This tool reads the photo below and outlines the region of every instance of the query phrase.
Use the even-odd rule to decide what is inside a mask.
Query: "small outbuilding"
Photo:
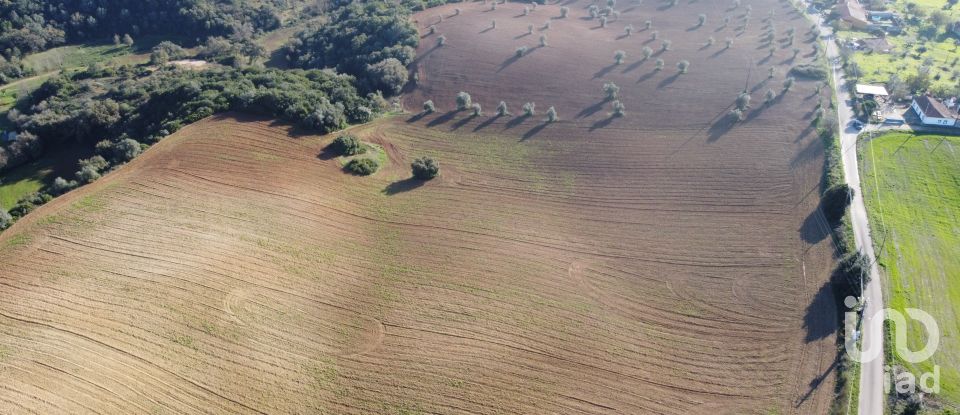
[[[883,85],[863,84],[856,84],[856,93],[862,95],[880,96],[884,97],[890,95],[886,89]]]
[[[925,95],[921,95],[914,98],[911,107],[924,125],[940,126],[945,127],[953,127],[957,126],[957,120],[960,116],[956,111],[949,108],[944,104],[931,96]]]

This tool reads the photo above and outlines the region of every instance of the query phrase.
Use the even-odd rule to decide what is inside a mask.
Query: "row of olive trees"
[[[456,95],[455,99],[457,111],[471,110],[473,116],[483,116],[482,104],[473,102],[469,93],[461,91]],[[536,115],[536,104],[532,102],[523,103],[522,109],[524,116],[530,117]],[[511,114],[505,101],[500,101],[496,110],[496,116],[510,116]],[[548,122],[555,122],[560,120],[556,108],[551,105],[546,112]],[[436,104],[431,100],[426,100],[423,105],[423,113],[427,114],[436,112]]]

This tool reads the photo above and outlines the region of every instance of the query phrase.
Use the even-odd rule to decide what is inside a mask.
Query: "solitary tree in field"
[[[618,65],[622,64],[626,56],[626,52],[622,50],[616,50],[614,54],[614,60],[616,65]]]
[[[497,9],[497,1],[494,1],[491,5],[490,10],[493,11]]]
[[[785,92],[790,91],[794,85],[795,79],[794,77],[789,77],[783,81],[783,88]]]
[[[651,39],[654,40],[658,39],[659,35],[659,32],[655,30],[651,32]]]
[[[429,180],[438,176],[440,168],[439,163],[432,159],[427,157],[422,157],[414,160],[411,166],[413,176],[417,179],[422,180]]]
[[[506,105],[505,101],[500,101],[497,108],[496,113],[497,116],[505,116],[510,115],[507,104]]]
[[[569,7],[564,6],[560,8],[560,16],[561,18],[565,18],[568,16],[569,12]]]
[[[715,38],[712,36],[708,37],[706,44],[704,45],[707,47],[708,47],[712,46],[715,42]]]
[[[596,18],[600,16],[599,9],[595,4],[591,4],[588,8],[588,12],[591,18]]]
[[[129,34],[125,34],[122,39],[124,46],[125,44],[128,48],[134,45],[134,41],[130,35]]]
[[[549,107],[546,113],[547,117],[547,122],[551,123],[555,122],[559,120],[557,113],[554,107],[552,106],[550,107]]]
[[[652,21],[650,20],[646,20],[644,23],[644,30],[650,30],[652,26]]]
[[[698,27],[702,27],[705,23],[707,18],[706,14],[701,13],[701,14],[698,15],[698,21],[696,26]]]
[[[750,108],[751,97],[748,92],[743,92],[738,95],[735,103],[736,107],[741,110],[746,110]]]
[[[602,89],[605,94],[606,99],[610,100],[617,99],[619,95],[620,88],[615,83],[611,82],[605,82]]]
[[[670,50],[672,43],[670,40],[663,40],[661,46],[661,51],[666,51]]]
[[[119,34],[114,34],[113,37],[113,43],[115,46],[119,46],[122,44],[122,40]]]
[[[733,39],[728,37],[728,38],[725,39],[725,49],[729,49],[731,48],[733,43]]]
[[[795,59],[800,52],[801,51],[800,49],[795,47],[795,48],[792,49],[792,58],[794,58]]]
[[[771,79],[775,77],[776,68],[775,67],[771,67],[769,68],[768,69],[768,79]]]
[[[768,105],[772,104],[776,97],[776,93],[771,89],[770,90],[769,88],[765,94],[764,103]]]
[[[676,64],[680,74],[686,74],[690,65],[688,61],[684,60],[682,60]]]
[[[482,109],[481,104],[477,103],[473,103],[471,107],[473,116],[481,116],[482,114]]]
[[[442,23],[444,21],[444,17],[441,13],[438,17],[439,19],[439,23]]]
[[[517,47],[515,51],[515,56],[519,58],[525,55],[527,51],[527,47],[525,46],[519,46],[521,47]]]
[[[428,28],[428,34],[434,34],[436,31],[436,26],[434,25],[430,25]]]
[[[529,15],[530,11],[530,8],[525,6],[523,9],[523,13],[521,13],[525,16]]]
[[[467,93],[462,91],[456,95],[456,100],[457,110],[466,110],[471,106],[472,102],[471,96]]]
[[[428,100],[424,102],[423,107],[423,111],[428,114],[431,113],[435,112],[436,109],[434,104],[432,100]]]
[[[446,38],[444,35],[440,35],[437,39],[437,46],[440,47],[444,46],[446,43]]]
[[[768,52],[768,56],[772,56],[771,57],[775,54],[776,50],[776,48],[771,46]]]
[[[547,30],[551,28],[551,22],[552,21],[548,20],[544,23],[543,28],[543,30]]]
[[[533,33],[534,27],[534,25],[533,24],[529,24],[527,28],[528,30],[527,34],[529,35]]]
[[[629,24],[624,27],[624,34],[628,37],[632,36],[632,34],[634,30],[634,28],[632,24]]]
[[[653,54],[653,50],[650,48],[646,46],[645,45],[642,49],[642,54],[643,60],[647,60]]]
[[[624,106],[621,101],[617,100],[616,100],[612,102],[612,111],[610,115],[612,117],[621,117],[625,115]]]
[[[459,16],[461,13],[461,9],[459,8],[455,8],[454,12],[454,16]]]
[[[664,68],[665,64],[664,60],[657,58],[655,62],[655,71],[660,71]]]
[[[548,45],[547,40],[546,34],[541,34],[539,38],[539,43],[541,47],[545,47]]]
[[[525,116],[531,116],[535,115],[535,103],[531,102],[526,102],[528,103],[523,104],[522,109]]]
[[[605,16],[601,16],[599,22],[600,20],[600,25],[603,29],[604,28],[607,26],[607,17]]]

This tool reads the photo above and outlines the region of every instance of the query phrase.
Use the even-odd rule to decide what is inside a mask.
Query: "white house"
[[[914,98],[911,107],[924,125],[943,126],[948,127],[957,126],[958,114],[939,101],[927,95],[921,95]]]

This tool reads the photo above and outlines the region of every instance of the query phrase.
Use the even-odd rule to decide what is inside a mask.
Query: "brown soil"
[[[422,27],[439,12],[449,16],[439,27],[449,44],[433,51],[429,36],[420,52],[421,86],[407,95],[408,108],[433,98],[443,111],[422,117],[398,116],[353,129],[360,138],[384,147],[389,165],[372,177],[349,176],[321,149],[332,137],[292,136],[287,126],[233,115],[214,117],[183,129],[123,168],[32,213],[0,238],[0,413],[674,413],[678,414],[825,413],[833,396],[835,323],[832,296],[824,287],[833,249],[814,215],[822,169],[822,147],[808,126],[815,101],[812,84],[801,82],[774,105],[763,107],[759,88],[748,121],[731,127],[716,123],[744,86],[760,28],[769,8],[776,8],[779,32],[795,24],[799,41],[807,26],[780,3],[754,4],[752,25],[729,52],[698,48],[710,33],[722,42],[732,29],[715,32],[726,4],[684,1],[670,10],[651,0],[637,6],[620,3],[621,21],[593,31],[583,2],[569,2],[570,18],[553,20],[549,45],[498,70],[520,42],[535,44],[537,35],[519,37],[527,26],[558,15],[558,6],[541,6],[528,17],[518,17],[521,5],[502,5],[493,13],[477,2],[429,10],[417,16]],[[648,34],[640,30],[630,38],[616,39],[628,19],[639,29],[647,18],[673,43],[664,72],[644,78],[653,62],[630,69]],[[501,98],[517,113],[523,101],[536,101],[539,113],[534,119],[475,117],[448,111],[458,90],[468,90],[491,114]],[[594,110],[604,78],[620,84],[628,116],[606,121],[607,106]],[[440,159],[442,176],[425,184],[409,179],[408,162],[422,154]],[[616,48],[628,51],[627,63],[594,78],[611,61]],[[544,126],[539,118],[553,104],[565,121]],[[671,80],[678,59],[691,61],[690,73]],[[699,10],[707,10],[708,25],[689,32]],[[766,66],[755,66],[750,86],[766,77]],[[498,29],[479,34],[493,17]],[[768,65],[792,54],[781,49]],[[787,63],[771,83],[779,86]]]

